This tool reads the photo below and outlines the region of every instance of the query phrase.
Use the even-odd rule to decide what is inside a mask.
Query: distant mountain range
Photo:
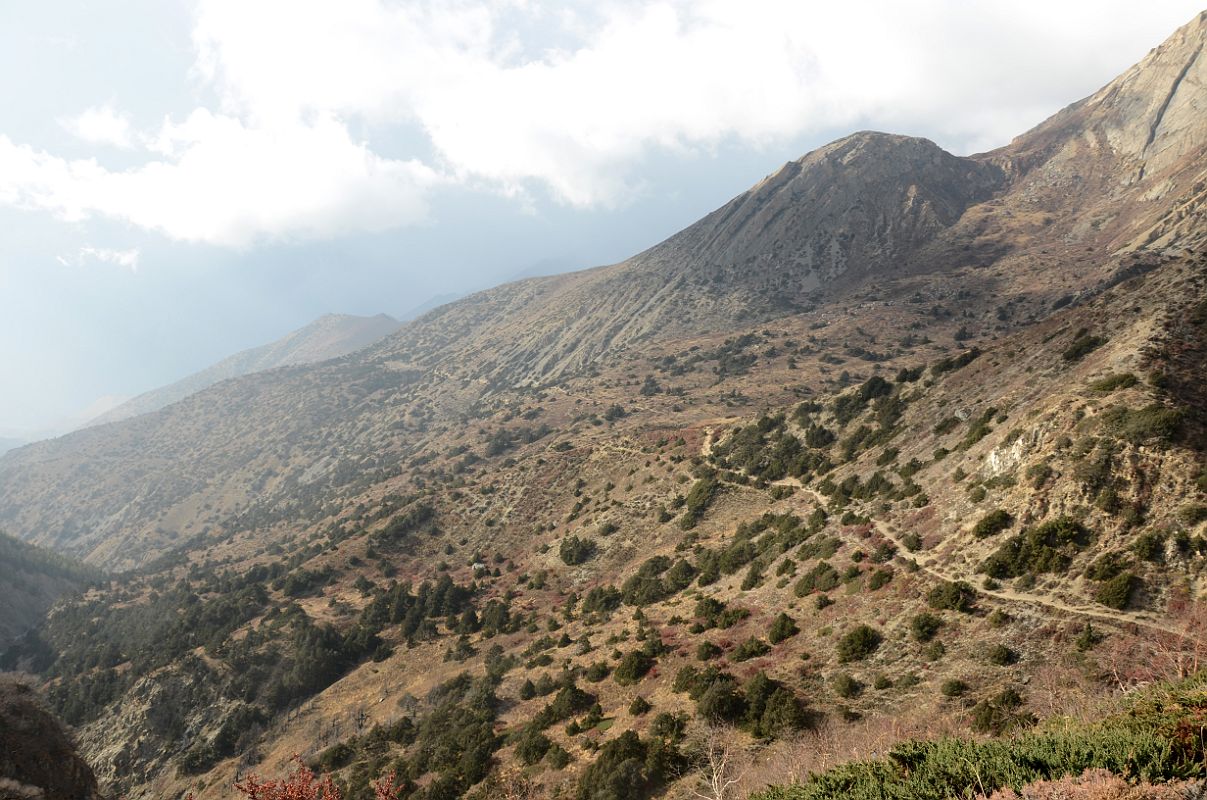
[[[345,355],[367,346],[396,331],[402,323],[389,315],[364,316],[328,314],[274,342],[234,354],[209,367],[171,384],[141,394],[93,419],[85,427],[107,424],[161,409],[221,381],[279,367],[314,363]]]

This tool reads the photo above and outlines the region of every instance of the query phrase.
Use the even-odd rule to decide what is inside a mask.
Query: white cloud
[[[133,147],[134,143],[130,121],[127,115],[118,113],[109,105],[88,108],[77,116],[59,121],[64,128],[78,138],[87,143],[107,145],[125,149]]]
[[[421,126],[449,171],[463,180],[486,180],[505,191],[519,192],[532,182],[547,185],[563,202],[583,206],[621,202],[638,177],[641,159],[659,151],[710,148],[730,139],[757,146],[827,130],[874,125],[929,131],[957,150],[996,146],[1111,77],[1197,11],[1190,0],[1167,0],[1138,7],[1129,0],[1091,2],[929,0],[910,4],[884,0],[830,4],[792,0],[617,0],[569,5],[481,0],[396,3],[354,0],[334,4],[313,0],[200,0],[194,36],[200,74],[220,89],[225,107],[259,119],[296,116],[309,111]]]
[[[80,266],[92,260],[113,264],[133,272],[137,272],[141,251],[137,248],[118,250],[87,246],[79,249],[77,253],[71,256],[57,256],[58,262],[65,265],[73,265]]]
[[[161,157],[126,171],[111,171],[92,160],[67,160],[0,138],[0,203],[53,212],[65,220],[79,220],[98,214],[162,233],[177,240],[243,247],[265,239],[322,238],[350,232],[377,231],[426,219],[425,191],[440,179],[432,170],[417,162],[386,159],[374,154],[365,144],[351,140],[346,126],[328,117],[272,127],[249,127],[235,118],[199,109],[181,123],[165,122],[154,143]]]
[[[1067,2],[936,0],[905,4],[892,0],[831,4],[785,0],[602,0],[574,5],[511,0],[257,0],[196,0],[194,77],[218,102],[144,133],[131,132],[127,117],[104,105],[71,119],[67,127],[88,142],[144,147],[145,164],[116,172],[93,160],[67,160],[0,138],[0,202],[48,210],[68,220],[100,214],[179,239],[241,247],[265,239],[325,237],[422,222],[430,188],[451,181],[530,198],[532,186],[546,186],[559,201],[581,207],[622,203],[640,183],[643,163],[668,153],[712,149],[727,141],[769,147],[818,132],[873,126],[933,136],[948,147],[965,152],[995,146],[1120,71],[1198,9],[1185,0]],[[428,162],[378,155],[402,132],[425,134],[433,156]]]

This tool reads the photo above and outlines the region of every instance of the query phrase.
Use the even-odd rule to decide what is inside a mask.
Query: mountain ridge
[[[318,364],[283,367],[219,383],[157,412],[0,457],[0,524],[27,538],[120,570],[106,585],[64,601],[6,659],[34,664],[53,708],[80,728],[82,749],[106,787],[130,796],[222,798],[237,775],[287,773],[295,756],[338,777],[351,800],[373,797],[370,781],[393,768],[404,796],[425,800],[507,796],[645,799],[708,775],[710,751],[724,735],[747,795],[795,779],[836,752],[921,753],[901,737],[1005,736],[1045,718],[1088,717],[1135,687],[1178,677],[1207,650],[1207,264],[1196,198],[1207,162],[1196,51],[1205,35],[1202,15],[1106,88],[994,152],[958,158],[921,139],[861,131],[799,158],[668,240],[615,266],[506,284],[431,311],[363,350]],[[949,794],[980,792],[965,768]]]
[[[397,330],[401,323],[384,313],[369,317],[337,314],[325,314],[308,324],[270,343],[240,351],[173,383],[142,393],[88,422],[84,427],[107,424],[158,410],[221,381],[278,367],[312,363],[342,356],[371,344]]]
[[[808,154],[669,239],[619,264],[551,277],[528,279],[474,294],[423,315],[355,356],[309,369],[287,368],[266,381],[249,378],[216,387],[162,420],[111,431],[112,442],[77,435],[0,459],[0,522],[19,535],[62,546],[86,529],[91,540],[128,527],[152,498],[171,497],[170,516],[225,496],[224,507],[247,501],[246,488],[279,468],[314,476],[314,468],[288,467],[291,437],[311,437],[326,418],[349,463],[375,463],[386,453],[415,452],[417,443],[404,436],[407,407],[419,400],[447,420],[503,391],[524,391],[589,374],[604,362],[628,359],[661,341],[740,329],[872,290],[877,295],[930,274],[936,296],[946,294],[941,275],[955,275],[979,298],[978,315],[1008,303],[1013,324],[1041,317],[1059,300],[1106,285],[1146,252],[1161,253],[1173,236],[1197,237],[1198,205],[1171,221],[1165,205],[1148,197],[1148,186],[1184,183],[1202,171],[1202,122],[1185,134],[1188,155],[1135,183],[1133,157],[1071,133],[1068,109],[993,154],[958,158],[923,140],[885,134],[857,133]],[[48,500],[93,447],[105,451],[102,461],[127,471],[133,463],[112,458],[114,451],[177,453],[152,470],[144,466],[104,492],[109,502],[79,513],[63,507],[48,516],[49,502],[16,499],[28,490]],[[1165,76],[1204,35],[1198,18],[1141,62]],[[1127,96],[1147,72],[1130,70],[1092,97]],[[206,406],[245,409],[200,427],[187,420]],[[272,454],[243,440],[282,426]],[[1114,106],[1082,102],[1071,107],[1079,120],[1095,109],[1113,120]],[[153,475],[158,488],[139,488],[139,475]],[[760,234],[741,238],[749,219]],[[111,541],[102,563],[114,566]],[[1047,159],[1019,166],[1040,151]],[[1183,92],[1200,85],[1183,79]],[[222,466],[217,452],[234,459]],[[77,541],[73,554],[88,555]]]

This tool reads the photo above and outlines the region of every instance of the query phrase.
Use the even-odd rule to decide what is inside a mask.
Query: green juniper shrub
[[[886,800],[934,800],[994,795],[1006,787],[1019,794],[1027,784],[1079,775],[1090,769],[1106,769],[1130,782],[1161,783],[1198,775],[1201,769],[1201,748],[1180,743],[1175,733],[1189,721],[1191,729],[1202,710],[1201,687],[1195,686],[1190,692],[1178,686],[1165,704],[1144,698],[1126,713],[1089,725],[1061,725],[1002,739],[947,738],[928,741],[907,741],[893,747],[882,759],[850,762],[804,779],[801,783],[770,788],[752,796],[752,800]]]
[[[923,612],[914,616],[910,622],[911,634],[916,641],[924,643],[931,641],[943,626],[943,620],[939,617],[928,612]]]
[[[840,663],[847,663],[864,659],[871,655],[879,646],[882,640],[882,636],[879,632],[867,625],[859,625],[849,631],[840,638],[837,645],[837,652]]]
[[[555,770],[562,770],[574,760],[572,755],[564,748],[560,744],[553,743],[547,753],[545,758],[547,763]]]
[[[848,673],[844,672],[836,674],[832,680],[832,686],[835,693],[840,697],[846,699],[851,699],[859,695],[864,688],[862,683]]]
[[[537,763],[543,758],[553,744],[545,735],[538,730],[526,727],[521,732],[516,743],[515,753],[525,764],[530,765]]]
[[[727,629],[750,616],[751,612],[748,609],[742,608],[729,607],[724,610],[717,619],[717,627],[721,629]]]
[[[704,512],[711,503],[719,487],[719,483],[716,475],[707,475],[697,481],[689,492],[684,505],[685,511],[679,525],[685,530],[689,530],[697,525]]]
[[[651,735],[661,739],[678,742],[682,739],[686,731],[687,715],[667,712],[660,712],[651,722],[650,731]]]
[[[1086,327],[1077,331],[1067,347],[1062,353],[1063,360],[1071,363],[1079,361],[1106,342],[1107,338],[1091,335]]]
[[[746,705],[743,724],[755,736],[761,738],[774,738],[806,727],[809,723],[809,717],[795,694],[778,682],[768,677],[763,671],[758,671],[743,688]]]
[[[800,598],[815,592],[829,592],[840,585],[841,579],[836,569],[826,561],[820,561],[797,581],[794,587],[794,593]]]
[[[1103,378],[1093,382],[1090,385],[1091,390],[1104,394],[1123,389],[1130,388],[1138,384],[1138,380],[1134,374],[1128,373],[1109,374]]]
[[[1092,649],[1104,639],[1103,635],[1093,628],[1093,627],[1088,621],[1083,627],[1074,641],[1076,649],[1080,652],[1085,652]]]
[[[800,630],[793,618],[785,613],[780,613],[771,624],[768,634],[768,640],[773,646],[796,635]]]
[[[944,697],[953,698],[963,696],[969,688],[965,682],[959,679],[949,679],[942,682],[940,688],[940,692]]]
[[[1007,666],[1016,663],[1018,656],[1012,649],[1002,643],[998,643],[990,646],[986,652],[986,660],[991,664],[998,666]]]
[[[964,613],[972,613],[975,606],[976,590],[966,582],[959,581],[957,582],[944,582],[933,588],[927,595],[927,602],[930,607],[939,610],[952,610]]]
[[[710,680],[701,677],[693,691],[699,691],[696,700],[696,715],[703,719],[714,722],[736,723],[744,716],[746,709],[745,698],[732,677],[723,673],[718,673]]]
[[[1094,597],[1095,601],[1108,607],[1119,610],[1125,610],[1131,603],[1135,594],[1141,586],[1141,580],[1134,574],[1130,572],[1124,572],[1102,583],[1095,592]]]
[[[1150,531],[1138,536],[1132,546],[1132,550],[1141,560],[1152,562],[1160,561],[1163,557],[1165,548],[1165,534],[1157,531]]]
[[[722,654],[722,649],[714,643],[706,640],[701,642],[696,649],[696,659],[702,661],[707,661],[717,657]]]
[[[976,524],[973,529],[974,536],[980,540],[997,534],[1009,527],[1013,523],[1013,518],[1006,510],[998,508],[984,515]]]
[[[641,716],[647,713],[652,709],[652,705],[643,697],[639,695],[631,702],[628,710],[631,715],[636,716]]]
[[[756,637],[752,636],[738,645],[733,651],[730,656],[731,660],[738,662],[744,661],[759,657],[768,653],[771,649],[769,645]]]
[[[867,586],[869,590],[875,591],[885,586],[892,580],[893,574],[893,570],[889,569],[879,569],[872,573],[869,577]]]
[[[1063,516],[1030,528],[1006,541],[978,566],[978,571],[998,579],[1018,577],[1026,573],[1056,573],[1066,571],[1071,564],[1074,555],[1089,545],[1093,540],[1093,534],[1078,521],[1068,516]]]
[[[1166,443],[1174,441],[1182,430],[1184,415],[1180,409],[1169,408],[1155,402],[1140,409],[1129,409],[1123,406],[1117,406],[1102,413],[1099,417],[1104,430],[1133,444],[1143,444],[1147,442]]]
[[[1188,526],[1195,526],[1207,519],[1207,505],[1195,503],[1182,506],[1178,511],[1178,517],[1182,523]]]
[[[1098,581],[1104,581],[1113,578],[1126,570],[1131,562],[1122,552],[1114,551],[1102,555],[1089,565],[1085,572],[1086,577]]]
[[[981,701],[972,709],[972,727],[975,732],[1000,736],[1016,728],[1031,726],[1037,721],[1034,715],[1020,710],[1024,703],[1022,696],[1012,688],[1008,688],[993,697]]]
[[[559,556],[564,563],[570,566],[582,564],[588,560],[595,554],[596,545],[590,540],[573,535],[563,539],[559,547]]]
[[[580,776],[575,796],[576,800],[644,800],[657,792],[673,771],[668,767],[682,764],[682,757],[652,742],[645,742],[633,731],[627,731],[602,745],[594,762],[589,765]]]

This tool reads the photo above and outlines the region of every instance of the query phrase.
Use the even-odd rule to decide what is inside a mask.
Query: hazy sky
[[[1114,77],[1199,11],[1195,2],[900,0],[538,3],[525,0],[408,2],[369,0],[91,0],[0,1],[0,274],[0,432],[53,426],[104,395],[130,395],[178,378],[235,351],[273,339],[325,312],[401,314],[434,295],[484,287],[535,269],[548,272],[617,261],[664,238],[809,149],[853,130],[869,128],[926,136],[958,154],[992,149]]]

